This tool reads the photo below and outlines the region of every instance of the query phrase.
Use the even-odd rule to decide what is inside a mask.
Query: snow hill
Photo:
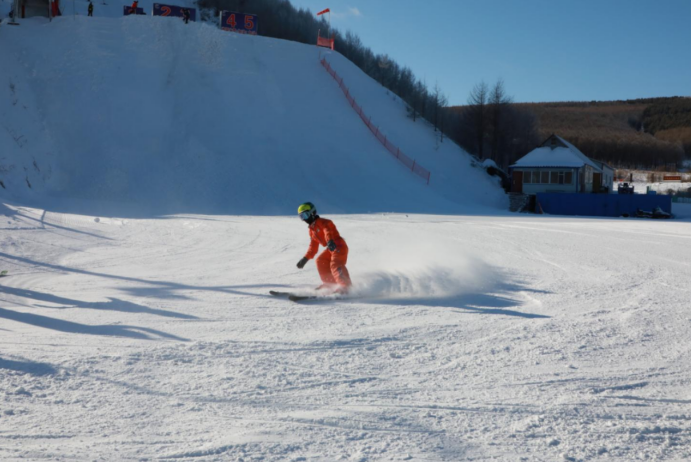
[[[103,6],[96,3],[96,18],[65,16],[54,20],[36,19],[0,29],[0,82],[4,82],[0,98],[2,166],[3,194],[16,196],[41,190],[58,199],[59,207],[66,207],[65,198],[100,202],[81,211],[103,214],[103,201],[125,205],[118,211],[131,210],[132,203],[157,213],[186,212],[249,214],[292,214],[295,205],[309,199],[332,213],[387,211],[450,213],[478,211],[477,207],[506,208],[506,199],[496,180],[472,165],[471,157],[448,141],[440,144],[428,123],[408,119],[403,103],[337,53],[327,53],[328,62],[344,77],[358,100],[402,150],[432,172],[430,187],[398,163],[375,139],[349,105],[335,82],[318,62],[318,48],[292,42],[233,34],[202,23],[185,25],[178,19],[146,16],[122,17],[122,4]]]

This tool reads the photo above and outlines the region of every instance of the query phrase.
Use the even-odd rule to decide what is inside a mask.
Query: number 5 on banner
[[[161,16],[168,16],[171,14],[172,10],[167,6],[162,6],[161,8],[162,12]]]
[[[249,16],[245,16],[245,29],[250,30],[252,30],[254,27],[254,22],[253,17]]]

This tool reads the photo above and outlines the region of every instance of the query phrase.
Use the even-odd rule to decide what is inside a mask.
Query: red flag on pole
[[[324,10],[319,12],[318,14],[317,12],[317,16],[327,13],[330,13],[330,9],[328,8]]]

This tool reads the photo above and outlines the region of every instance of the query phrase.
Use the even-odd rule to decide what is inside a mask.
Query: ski
[[[272,290],[268,292],[274,296],[281,297],[285,297],[293,301],[301,301],[311,299],[324,298],[316,295],[301,295],[294,293],[290,292],[274,291]]]
[[[341,300],[349,297],[338,294],[331,293],[314,295],[302,295],[290,292],[274,291],[272,290],[268,292],[273,296],[282,297],[286,297],[290,300],[294,302],[299,302],[315,300],[333,301],[337,300]]]
[[[304,296],[293,294],[288,295],[288,299],[294,302],[298,302],[307,300],[322,299],[326,297],[315,296],[317,295],[308,296]]]
[[[284,296],[286,297],[292,295],[292,293],[290,292],[286,292],[270,290],[269,293],[274,296]]]

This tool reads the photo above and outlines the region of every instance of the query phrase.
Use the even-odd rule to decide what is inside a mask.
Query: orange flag
[[[324,10],[319,12],[318,14],[317,12],[317,16],[327,13],[330,13],[330,9],[328,8]]]

